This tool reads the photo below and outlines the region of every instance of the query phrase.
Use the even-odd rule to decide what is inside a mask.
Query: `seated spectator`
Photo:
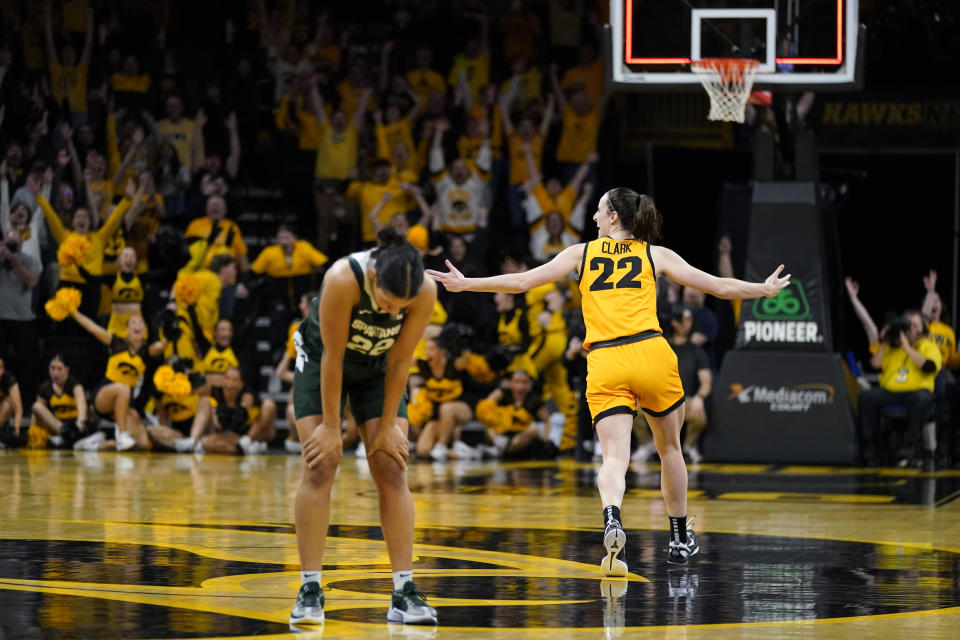
[[[511,458],[554,458],[557,453],[557,444],[544,437],[545,425],[549,420],[548,412],[538,393],[533,390],[534,378],[527,369],[515,369],[500,387],[476,405],[477,418],[486,426],[485,440],[495,449],[484,451]]]
[[[912,458],[912,446],[921,433],[921,426],[932,417],[934,405],[933,393],[935,377],[941,368],[941,352],[929,336],[920,311],[909,310],[900,317],[894,318],[879,332],[880,344],[871,359],[871,365],[880,370],[879,386],[860,392],[859,405],[862,453],[865,462],[869,464],[876,462],[879,455],[886,455],[887,451],[878,451],[878,427],[881,408],[891,405],[902,405],[908,408],[908,425],[902,439],[901,451],[895,453],[900,461],[905,463]],[[924,467],[933,467],[936,443],[934,438],[924,437]]]
[[[702,348],[690,342],[693,324],[693,312],[681,304],[675,308],[671,322],[672,331],[669,341],[677,357],[680,376],[685,395],[685,409],[684,424],[686,433],[682,450],[694,465],[704,460],[696,445],[698,438],[707,425],[707,409],[706,404],[711,394],[713,377],[708,357]],[[637,448],[631,459],[635,462],[645,462],[657,449],[652,441]]]
[[[266,451],[269,443],[275,436],[276,404],[271,400],[267,399],[258,404],[255,393],[245,385],[240,369],[235,367],[227,370],[223,378],[223,385],[212,390],[211,397],[214,408],[213,421],[215,426],[214,432],[202,437],[202,433],[191,432],[190,439],[199,443],[205,452],[229,454],[237,453],[250,454],[262,453]],[[182,444],[177,442],[178,451]]]
[[[206,199],[206,214],[191,221],[185,233],[185,238],[190,239],[194,238],[207,240],[208,246],[202,266],[208,267],[215,256],[226,254],[236,259],[241,272],[246,271],[248,267],[247,258],[248,249],[243,239],[242,232],[236,222],[226,218],[227,212],[227,205],[224,198],[215,194]]]
[[[135,272],[137,264],[137,255],[133,248],[127,246],[120,254],[117,263],[118,271],[113,280],[111,291],[111,311],[108,323],[107,330],[120,338],[126,338],[126,330],[127,322],[131,316],[142,316],[141,306],[144,298],[144,287]]]
[[[309,243],[299,239],[289,227],[282,225],[277,229],[276,244],[265,247],[253,262],[250,269],[254,274],[265,275],[267,279],[266,290],[268,299],[282,302],[289,309],[294,309],[302,294],[313,287],[312,275],[321,267],[328,262],[328,257]]]
[[[420,434],[416,442],[417,456],[439,460],[476,457],[476,451],[457,438],[458,427],[468,422],[474,416],[470,406],[462,400],[465,373],[446,348],[442,346],[439,337],[426,340],[424,359],[417,362],[418,372],[424,382],[408,408],[410,425],[420,428]]]
[[[489,185],[491,165],[491,156],[488,138],[482,144],[471,166],[463,159],[457,159],[447,165],[444,160],[444,154],[442,142],[443,136],[450,126],[446,120],[441,120],[436,125],[431,149],[429,167],[436,192],[437,226],[447,233],[468,234],[473,233],[485,220],[490,204],[490,190]]]
[[[37,398],[32,407],[32,422],[45,431],[49,437],[49,444],[56,448],[70,448],[81,438],[91,434],[87,425],[93,426],[93,421],[88,421],[88,411],[85,391],[81,383],[70,375],[70,368],[59,354],[51,358],[48,369],[49,377],[38,386]]]
[[[26,441],[27,431],[21,429],[23,414],[23,405],[18,382],[15,376],[5,366],[5,359],[0,356],[0,445],[11,448],[23,446]]]
[[[22,241],[18,232],[10,230],[0,245],[0,357],[13,366],[21,377],[23,396],[26,401],[32,401],[37,383],[36,351],[37,345],[35,314],[33,300],[34,290],[40,279],[42,268],[39,260],[35,257],[21,252]]]
[[[117,427],[116,440],[105,441],[101,431],[76,443],[83,443],[80,448],[92,450],[111,449],[122,451],[133,449],[146,450],[149,446],[148,435],[139,415],[131,406],[133,393],[145,372],[147,360],[161,355],[168,343],[165,339],[149,344],[145,341],[146,325],[141,316],[130,316],[127,323],[127,338],[121,338],[111,333],[80,312],[75,310],[71,315],[77,323],[108,348],[110,353],[104,379],[94,392],[94,409],[98,415],[107,419],[113,419]]]

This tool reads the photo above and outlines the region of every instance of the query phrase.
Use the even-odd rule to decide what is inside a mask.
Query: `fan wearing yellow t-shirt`
[[[515,128],[510,114],[517,84],[513,83],[513,88],[502,97],[499,105],[504,131],[508,141],[509,169],[508,207],[511,226],[516,229],[524,228],[526,222],[523,207],[523,196],[522,185],[533,176],[539,174],[541,170],[543,144],[548,131],[554,108],[554,97],[549,97],[538,129],[529,117],[523,117]],[[527,154],[531,154],[533,158],[532,166],[527,159]]]
[[[328,250],[332,228],[334,200],[344,193],[346,181],[356,174],[357,166],[359,137],[363,129],[366,110],[373,91],[369,88],[364,91],[350,116],[341,108],[337,110],[328,118],[320,93],[315,86],[311,93],[311,105],[317,125],[318,136],[316,161],[314,172],[314,201],[316,213],[316,234],[318,248],[322,251]]]
[[[292,230],[284,225],[277,230],[276,244],[265,247],[251,264],[251,271],[256,274],[266,276],[269,280],[267,287],[269,297],[282,299],[287,307],[291,309],[295,308],[300,295],[310,287],[310,275],[327,262],[328,258],[323,252],[319,251],[306,241],[297,239]]]
[[[402,185],[391,178],[391,165],[389,161],[379,157],[373,164],[372,179],[368,181],[355,181],[350,184],[346,193],[347,198],[356,200],[360,203],[361,225],[361,238],[364,243],[372,243],[376,241],[376,227],[371,221],[369,216],[376,206],[381,205],[377,215],[377,219],[381,227],[388,225],[393,216],[406,211],[404,206],[406,198],[402,197],[405,191]],[[388,193],[391,197],[381,204],[383,196]]]
[[[87,121],[87,76],[90,63],[94,34],[94,17],[92,9],[86,8],[86,38],[82,52],[78,59],[76,50],[69,42],[64,45],[58,57],[53,36],[51,4],[44,3],[44,28],[47,58],[49,65],[51,83],[50,88],[53,97],[59,105],[66,98],[72,115],[73,124],[76,126]]]
[[[948,321],[944,319],[944,311],[942,301],[936,290],[937,272],[931,269],[929,274],[923,277],[926,294],[921,309],[922,313],[928,324],[929,336],[940,349],[943,368],[954,369],[960,368],[960,355],[957,351],[955,334]]]
[[[556,158],[561,168],[561,172],[566,178],[572,175],[580,164],[586,161],[590,154],[596,153],[600,126],[609,96],[604,92],[598,100],[592,99],[589,94],[582,90],[574,92],[568,99],[557,75],[557,65],[551,65],[550,72],[551,81],[561,114],[562,123],[561,136],[558,144]],[[592,176],[590,182],[595,182]]]

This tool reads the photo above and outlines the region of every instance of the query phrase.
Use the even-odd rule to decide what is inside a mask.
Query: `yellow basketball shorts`
[[[683,403],[684,393],[678,371],[678,359],[667,341],[662,335],[628,344],[593,349],[587,354],[588,368],[586,396],[594,425],[602,418],[619,413],[635,415],[638,404],[645,413],[657,417],[665,416]]]

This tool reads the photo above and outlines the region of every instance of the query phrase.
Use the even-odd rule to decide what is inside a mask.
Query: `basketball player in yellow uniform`
[[[672,250],[648,243],[659,235],[662,219],[651,198],[620,186],[602,195],[593,218],[598,228],[598,240],[569,247],[545,265],[529,271],[484,278],[466,278],[447,261],[449,272],[427,271],[450,291],[522,292],[562,278],[578,269],[586,336],[583,346],[589,350],[586,396],[604,456],[598,475],[598,486],[603,505],[605,557],[601,564],[604,575],[626,575],[626,564],[617,558],[625,543],[620,513],[630,452],[630,432],[637,405],[645,412],[662,462],[661,485],[671,530],[667,562],[682,565],[700,549],[686,521],[687,476],[679,438],[684,416],[684,397],[674,353],[661,332],[656,314],[656,269],[682,284],[725,299],[772,297],[788,284],[790,276],[780,277],[783,264],[763,283],[751,283],[731,278],[719,278],[694,268]]]

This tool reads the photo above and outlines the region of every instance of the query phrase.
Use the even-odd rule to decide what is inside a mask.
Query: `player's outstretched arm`
[[[676,252],[661,246],[651,245],[651,256],[657,269],[679,283],[723,299],[744,299],[764,297],[774,297],[789,284],[791,275],[780,276],[784,268],[782,264],[762,283],[753,283],[733,278],[721,278],[705,272],[690,265]]]
[[[524,272],[481,278],[467,278],[447,260],[446,264],[450,271],[442,272],[428,270],[425,272],[451,292],[468,291],[518,293],[530,290],[538,286],[559,280],[572,271],[579,268],[585,245],[577,244],[565,249],[549,262],[537,268]]]

